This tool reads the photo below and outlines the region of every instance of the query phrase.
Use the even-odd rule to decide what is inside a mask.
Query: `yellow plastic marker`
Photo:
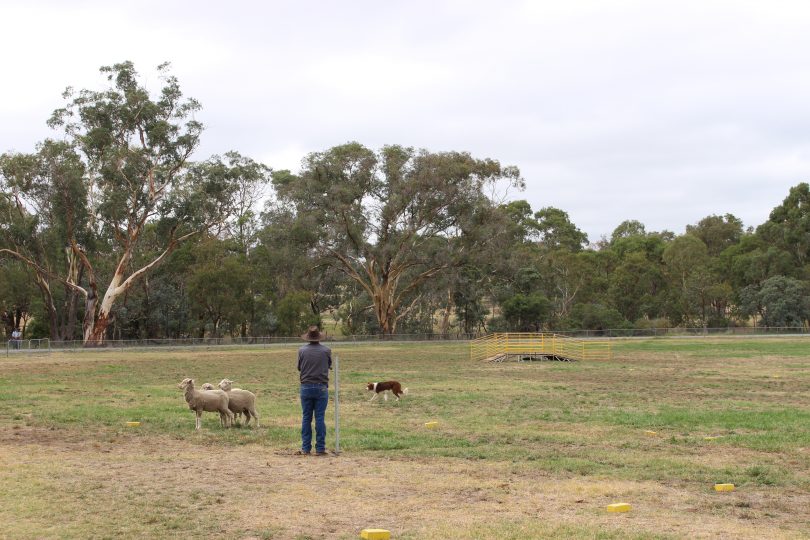
[[[138,421],[129,421],[125,424],[129,427],[136,427],[140,426],[140,422]]]
[[[704,440],[710,441],[711,440],[715,440],[720,438],[723,436],[706,436],[705,435]]]
[[[434,429],[438,427],[438,422],[436,421],[425,422],[425,427],[427,427],[429,429]]]
[[[607,512],[627,512],[631,509],[631,505],[627,503],[615,503],[607,506]]]
[[[643,433],[648,436],[653,437],[657,436],[657,432],[648,430]]]
[[[733,484],[715,484],[714,487],[715,491],[722,492],[730,491],[734,491],[735,489],[735,485]]]
[[[365,529],[361,531],[361,538],[368,540],[390,540],[390,531],[382,529]]]

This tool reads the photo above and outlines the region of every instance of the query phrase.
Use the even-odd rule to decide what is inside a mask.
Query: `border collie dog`
[[[384,400],[387,401],[389,391],[395,395],[397,402],[401,395],[408,395],[408,388],[402,389],[401,384],[396,381],[386,381],[384,382],[371,382],[367,383],[367,390],[374,393],[370,401],[372,401],[382,393],[384,394]]]

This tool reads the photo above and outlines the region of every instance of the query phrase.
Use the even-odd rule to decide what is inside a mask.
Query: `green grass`
[[[334,345],[341,367],[341,447],[348,455],[427,460],[445,458],[507,464],[561,478],[672,483],[702,488],[715,482],[731,482],[740,486],[785,488],[810,492],[810,469],[806,452],[810,445],[810,359],[810,341],[798,339],[724,340],[648,339],[616,342],[612,362],[534,362],[493,364],[470,361],[466,344],[410,344]],[[191,444],[228,447],[257,443],[287,451],[299,445],[299,408],[294,348],[202,350],[198,351],[82,352],[34,358],[29,364],[0,360],[0,427],[30,426],[84,434],[102,442],[123,433],[147,439],[165,435]],[[203,416],[204,440],[194,435],[194,415],[186,407],[177,383],[189,375],[199,384],[227,378],[256,393],[263,428],[222,430],[215,414]],[[366,381],[398,379],[411,391],[401,402],[368,401]],[[560,532],[569,525],[542,526],[521,522],[504,525],[504,539]],[[156,527],[137,530],[169,531],[176,526],[172,513],[184,511],[173,502],[166,511],[149,510]],[[615,538],[613,532],[571,526],[572,536]],[[0,482],[0,507],[24,486]],[[490,538],[493,528],[483,525],[468,531],[470,538]],[[330,402],[328,445],[333,445],[333,407]],[[123,427],[130,419],[143,422],[137,431]],[[426,430],[424,422],[438,420],[438,430]],[[258,536],[273,537],[279,532],[269,528]],[[658,431],[657,437],[645,437],[644,430]]]
[[[335,353],[341,355],[342,447],[349,452],[391,452],[414,457],[447,456],[464,458],[519,461],[547,471],[621,478],[647,478],[650,470],[676,479],[703,481],[711,475],[728,476],[722,467],[692,467],[694,453],[715,446],[766,451],[755,459],[779,473],[772,475],[781,485],[807,485],[807,477],[780,466],[780,454],[810,446],[810,406],[784,403],[807,391],[806,379],[762,379],[761,374],[779,367],[779,363],[735,369],[718,360],[718,348],[742,358],[740,350],[750,348],[772,356],[785,356],[807,343],[748,339],[733,343],[677,340],[622,343],[616,347],[617,358],[611,362],[469,364],[466,347],[460,344],[335,346]],[[193,376],[199,384],[229,377],[258,394],[263,430],[220,430],[215,414],[204,416],[204,426],[221,445],[257,442],[294,448],[298,442],[298,407],[294,349],[267,349],[200,352],[118,353],[101,359],[99,353],[86,353],[87,362],[50,365],[46,362],[28,369],[4,374],[0,396],[0,416],[30,425],[74,429],[119,429],[128,420],[141,420],[143,437],[158,433],[191,439],[194,415],[184,407],[181,393],[175,386],[184,376]],[[366,403],[365,381],[398,378],[411,389],[411,395],[400,401]],[[661,362],[622,361],[622,351],[645,351],[650,345],[660,352],[688,352],[674,373],[659,373]],[[661,430],[671,440],[664,449],[639,440],[639,433],[647,429]],[[423,424],[430,419],[441,422],[437,431],[424,430]],[[740,482],[759,482],[758,478],[741,473],[734,476]],[[810,367],[802,364],[784,369],[804,374]],[[723,438],[707,443],[702,436],[721,434]]]
[[[706,358],[731,357],[742,358],[749,358],[768,355],[781,356],[807,357],[810,346],[810,338],[774,338],[709,337],[692,339],[680,338],[656,338],[632,340],[618,340],[612,348],[617,353],[630,352],[666,352],[687,354],[691,356]]]

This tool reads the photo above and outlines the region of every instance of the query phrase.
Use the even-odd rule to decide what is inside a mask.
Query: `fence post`
[[[339,356],[335,355],[334,369],[335,371],[335,441],[334,454],[340,454],[340,424],[339,401]]]

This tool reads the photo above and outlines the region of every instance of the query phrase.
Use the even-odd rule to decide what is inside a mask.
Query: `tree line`
[[[204,127],[194,118],[201,104],[185,96],[167,65],[159,66],[161,89],[149,91],[130,62],[101,68],[109,84],[102,90],[65,91],[65,106],[53,112],[48,122],[60,137],[41,141],[33,153],[6,152],[0,158],[0,314],[7,337],[17,327],[28,336],[100,344],[109,339],[295,335],[312,323],[340,325],[343,334],[474,333],[497,330],[556,330],[736,325],[806,326],[810,317],[810,188],[799,182],[762,225],[748,229],[732,214],[707,216],[678,235],[669,231],[648,231],[639,221],[624,221],[608,236],[592,243],[563,210],[549,206],[535,211],[526,200],[505,201],[504,189],[525,187],[519,169],[463,152],[435,152],[392,144],[376,150],[352,142],[307,155],[299,171],[275,170],[235,151],[193,161]]]

